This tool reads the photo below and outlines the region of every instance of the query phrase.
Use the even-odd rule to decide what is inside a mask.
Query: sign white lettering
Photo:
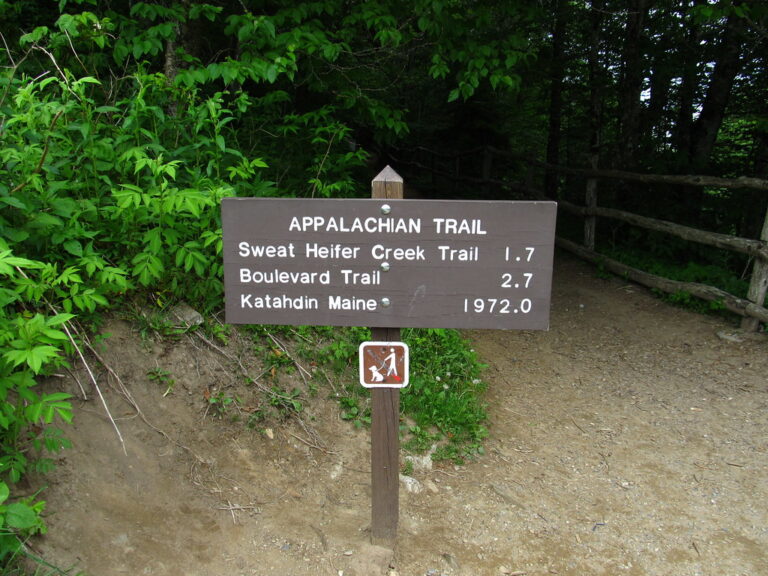
[[[548,328],[556,209],[554,202],[521,202],[289,199],[263,198],[227,198],[222,203],[224,250],[226,318],[229,323],[398,327],[427,327],[544,329]]]

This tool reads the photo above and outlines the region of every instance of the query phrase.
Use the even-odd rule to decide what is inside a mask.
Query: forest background
[[[531,195],[557,199],[583,197],[584,177],[531,169],[533,163],[665,174],[768,178],[768,4],[762,0],[558,0],[522,1],[414,0],[279,2],[241,0],[141,2],[62,0],[41,2],[0,2],[2,41],[0,56],[0,433],[0,554],[5,564],[19,552],[23,538],[43,530],[43,501],[15,493],[27,471],[49,469],[52,460],[40,456],[67,447],[66,437],[55,423],[72,417],[67,394],[39,392],[38,382],[80,351],[101,312],[139,294],[161,306],[184,299],[205,312],[219,311],[222,301],[220,199],[230,196],[367,197],[372,176],[389,162],[421,196],[518,199]],[[602,187],[600,203],[725,234],[758,239],[768,203],[765,191],[616,182]],[[613,223],[598,238],[603,252],[631,264],[686,281],[704,281],[744,296],[747,257],[705,249]],[[495,186],[438,187],[425,169],[425,153],[438,158],[491,147],[518,159],[496,166]],[[464,163],[455,176],[472,177],[484,170],[482,158]],[[567,236],[576,225],[563,218],[558,233]]]

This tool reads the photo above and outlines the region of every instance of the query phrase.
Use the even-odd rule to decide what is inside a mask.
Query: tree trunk
[[[548,164],[557,165],[560,160],[561,131],[563,100],[562,96],[564,80],[564,51],[566,27],[566,0],[555,0],[555,17],[553,29],[553,40],[550,71],[551,85],[550,83],[549,122],[546,157]],[[559,174],[551,170],[546,172],[544,186],[546,196],[550,198],[557,198]]]
[[[604,5],[604,0],[593,0],[591,8],[590,21],[590,48],[588,56],[588,64],[590,91],[589,110],[589,156],[591,169],[597,169],[599,162],[599,157],[601,141],[603,92],[604,75],[599,60],[601,33]]]
[[[589,164],[591,169],[597,170],[599,165],[602,119],[603,76],[599,60],[600,48],[601,26],[603,18],[604,0],[593,0],[591,5],[590,20],[590,49],[588,55],[588,69],[590,90],[589,107]],[[597,220],[594,215],[590,215],[585,218],[584,231],[584,245],[593,250],[595,250],[597,230]],[[586,206],[596,206],[598,201],[597,179],[591,178],[586,182],[585,201]]]
[[[727,106],[736,76],[741,66],[741,54],[743,38],[744,20],[732,13],[726,22],[724,34],[719,46],[714,69],[711,76],[707,91],[706,97],[699,116],[692,128],[689,169],[693,173],[700,173],[706,170]]]
[[[722,124],[735,79],[741,65],[740,53],[742,48],[744,20],[732,13],[727,19],[721,41],[717,48],[714,68],[710,76],[705,98],[698,117],[691,127],[690,146],[687,169],[688,174],[705,174],[709,172],[710,158],[716,142],[718,133]],[[683,188],[680,205],[683,209],[681,216],[684,222],[700,227],[704,195],[704,188]]]
[[[642,46],[642,41],[645,19],[651,4],[651,0],[631,0],[628,4],[628,15],[625,31],[622,61],[622,77],[619,95],[620,127],[619,160],[623,168],[632,170],[636,165],[636,154],[639,137],[639,123],[641,107],[641,97],[643,77]]]
[[[672,129],[672,122],[667,113],[672,89],[672,79],[679,75],[679,61],[674,51],[675,47],[682,43],[679,34],[680,26],[679,17],[670,11],[657,10],[649,18],[648,29],[658,31],[651,47],[649,47],[650,71],[650,95],[640,123],[641,141],[640,155],[646,157],[654,157],[658,149],[666,142],[668,131]]]
[[[173,83],[178,71],[178,60],[176,52],[177,45],[175,40],[169,39],[166,43],[165,49],[164,70],[164,74],[169,83]],[[177,36],[178,34],[178,25],[177,28]]]
[[[681,45],[678,60],[681,64],[681,82],[679,90],[677,122],[675,128],[674,139],[677,149],[678,165],[676,171],[683,172],[687,169],[689,153],[691,145],[691,129],[693,122],[694,104],[698,85],[697,60],[700,38],[700,30],[693,20],[691,13],[691,0],[683,0],[681,10],[687,16],[688,24],[685,40]],[[696,0],[693,5],[700,5],[704,0]]]

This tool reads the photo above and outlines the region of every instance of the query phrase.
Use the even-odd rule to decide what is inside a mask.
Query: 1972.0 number
[[[483,298],[464,298],[464,312],[480,314],[484,313],[491,314],[508,314],[512,313],[515,314],[519,313],[526,314],[530,312],[532,308],[532,301],[527,298],[521,300],[516,307],[509,299]]]

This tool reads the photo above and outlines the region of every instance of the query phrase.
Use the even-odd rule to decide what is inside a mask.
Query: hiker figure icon
[[[391,376],[394,381],[399,382],[402,380],[398,373],[397,368],[397,358],[395,348],[390,348],[390,353],[384,360],[384,366],[387,366],[385,377],[389,377]]]

